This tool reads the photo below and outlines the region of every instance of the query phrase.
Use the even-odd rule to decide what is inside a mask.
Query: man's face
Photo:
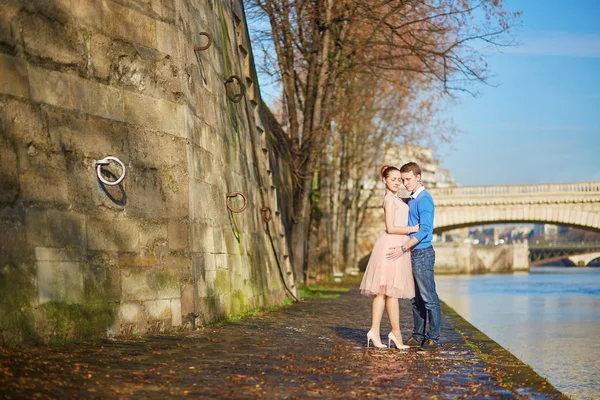
[[[418,188],[419,184],[420,175],[414,175],[413,171],[408,171],[410,172],[402,172],[401,175],[402,180],[405,187],[411,194],[413,192]]]

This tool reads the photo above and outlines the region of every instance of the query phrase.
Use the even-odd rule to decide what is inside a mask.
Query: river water
[[[436,282],[440,298],[467,320],[520,359],[531,366],[542,376],[546,378],[558,389],[575,399],[600,399],[600,268],[536,267],[529,273],[473,275],[436,275]]]

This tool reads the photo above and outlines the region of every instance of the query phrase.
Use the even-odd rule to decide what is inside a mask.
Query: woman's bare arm
[[[393,200],[389,200],[384,204],[385,221],[386,229],[387,233],[392,234],[401,234],[405,235],[419,231],[419,226],[394,226],[395,212],[395,205]]]

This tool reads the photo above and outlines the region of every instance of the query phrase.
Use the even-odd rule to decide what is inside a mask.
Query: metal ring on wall
[[[239,213],[245,210],[248,204],[247,197],[241,192],[233,192],[227,195],[226,203],[228,210],[235,213]],[[232,208],[229,202],[229,199],[233,197],[238,197],[236,196],[241,196],[243,200],[243,205],[241,208],[237,209]]]
[[[242,81],[238,76],[234,75],[231,75],[225,82],[226,87],[228,83],[232,83],[234,80],[237,81],[240,87],[240,93],[238,93],[234,95],[230,95],[226,90],[228,98],[233,102],[235,103],[239,103],[244,96],[245,94],[246,88]]]
[[[124,164],[121,160],[116,157],[108,156],[101,160],[95,160],[94,163],[96,170],[97,176],[100,181],[106,185],[115,186],[122,182],[126,175],[126,168]],[[117,163],[121,166],[122,172],[121,176],[114,181],[109,181],[103,178],[101,170],[102,166],[110,164],[111,160]]]
[[[272,218],[272,210],[267,206],[263,206],[265,207],[261,208],[261,216],[263,221],[265,222],[269,222]]]
[[[203,46],[194,46],[194,51],[202,51],[208,49],[212,44],[213,40],[211,35],[207,32],[201,32],[200,31],[199,36],[204,36],[207,38],[208,42]]]

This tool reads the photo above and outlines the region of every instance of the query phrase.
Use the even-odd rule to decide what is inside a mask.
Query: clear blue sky
[[[493,55],[488,59],[490,72],[494,75],[490,82],[498,87],[479,86],[479,95],[475,98],[462,94],[460,103],[449,109],[448,113],[460,131],[451,145],[442,147],[439,152],[441,166],[448,169],[459,185],[529,184],[580,181],[600,181],[600,0],[573,0],[568,2],[555,0],[504,0],[510,10],[522,10],[521,27],[512,33],[522,45]]]

